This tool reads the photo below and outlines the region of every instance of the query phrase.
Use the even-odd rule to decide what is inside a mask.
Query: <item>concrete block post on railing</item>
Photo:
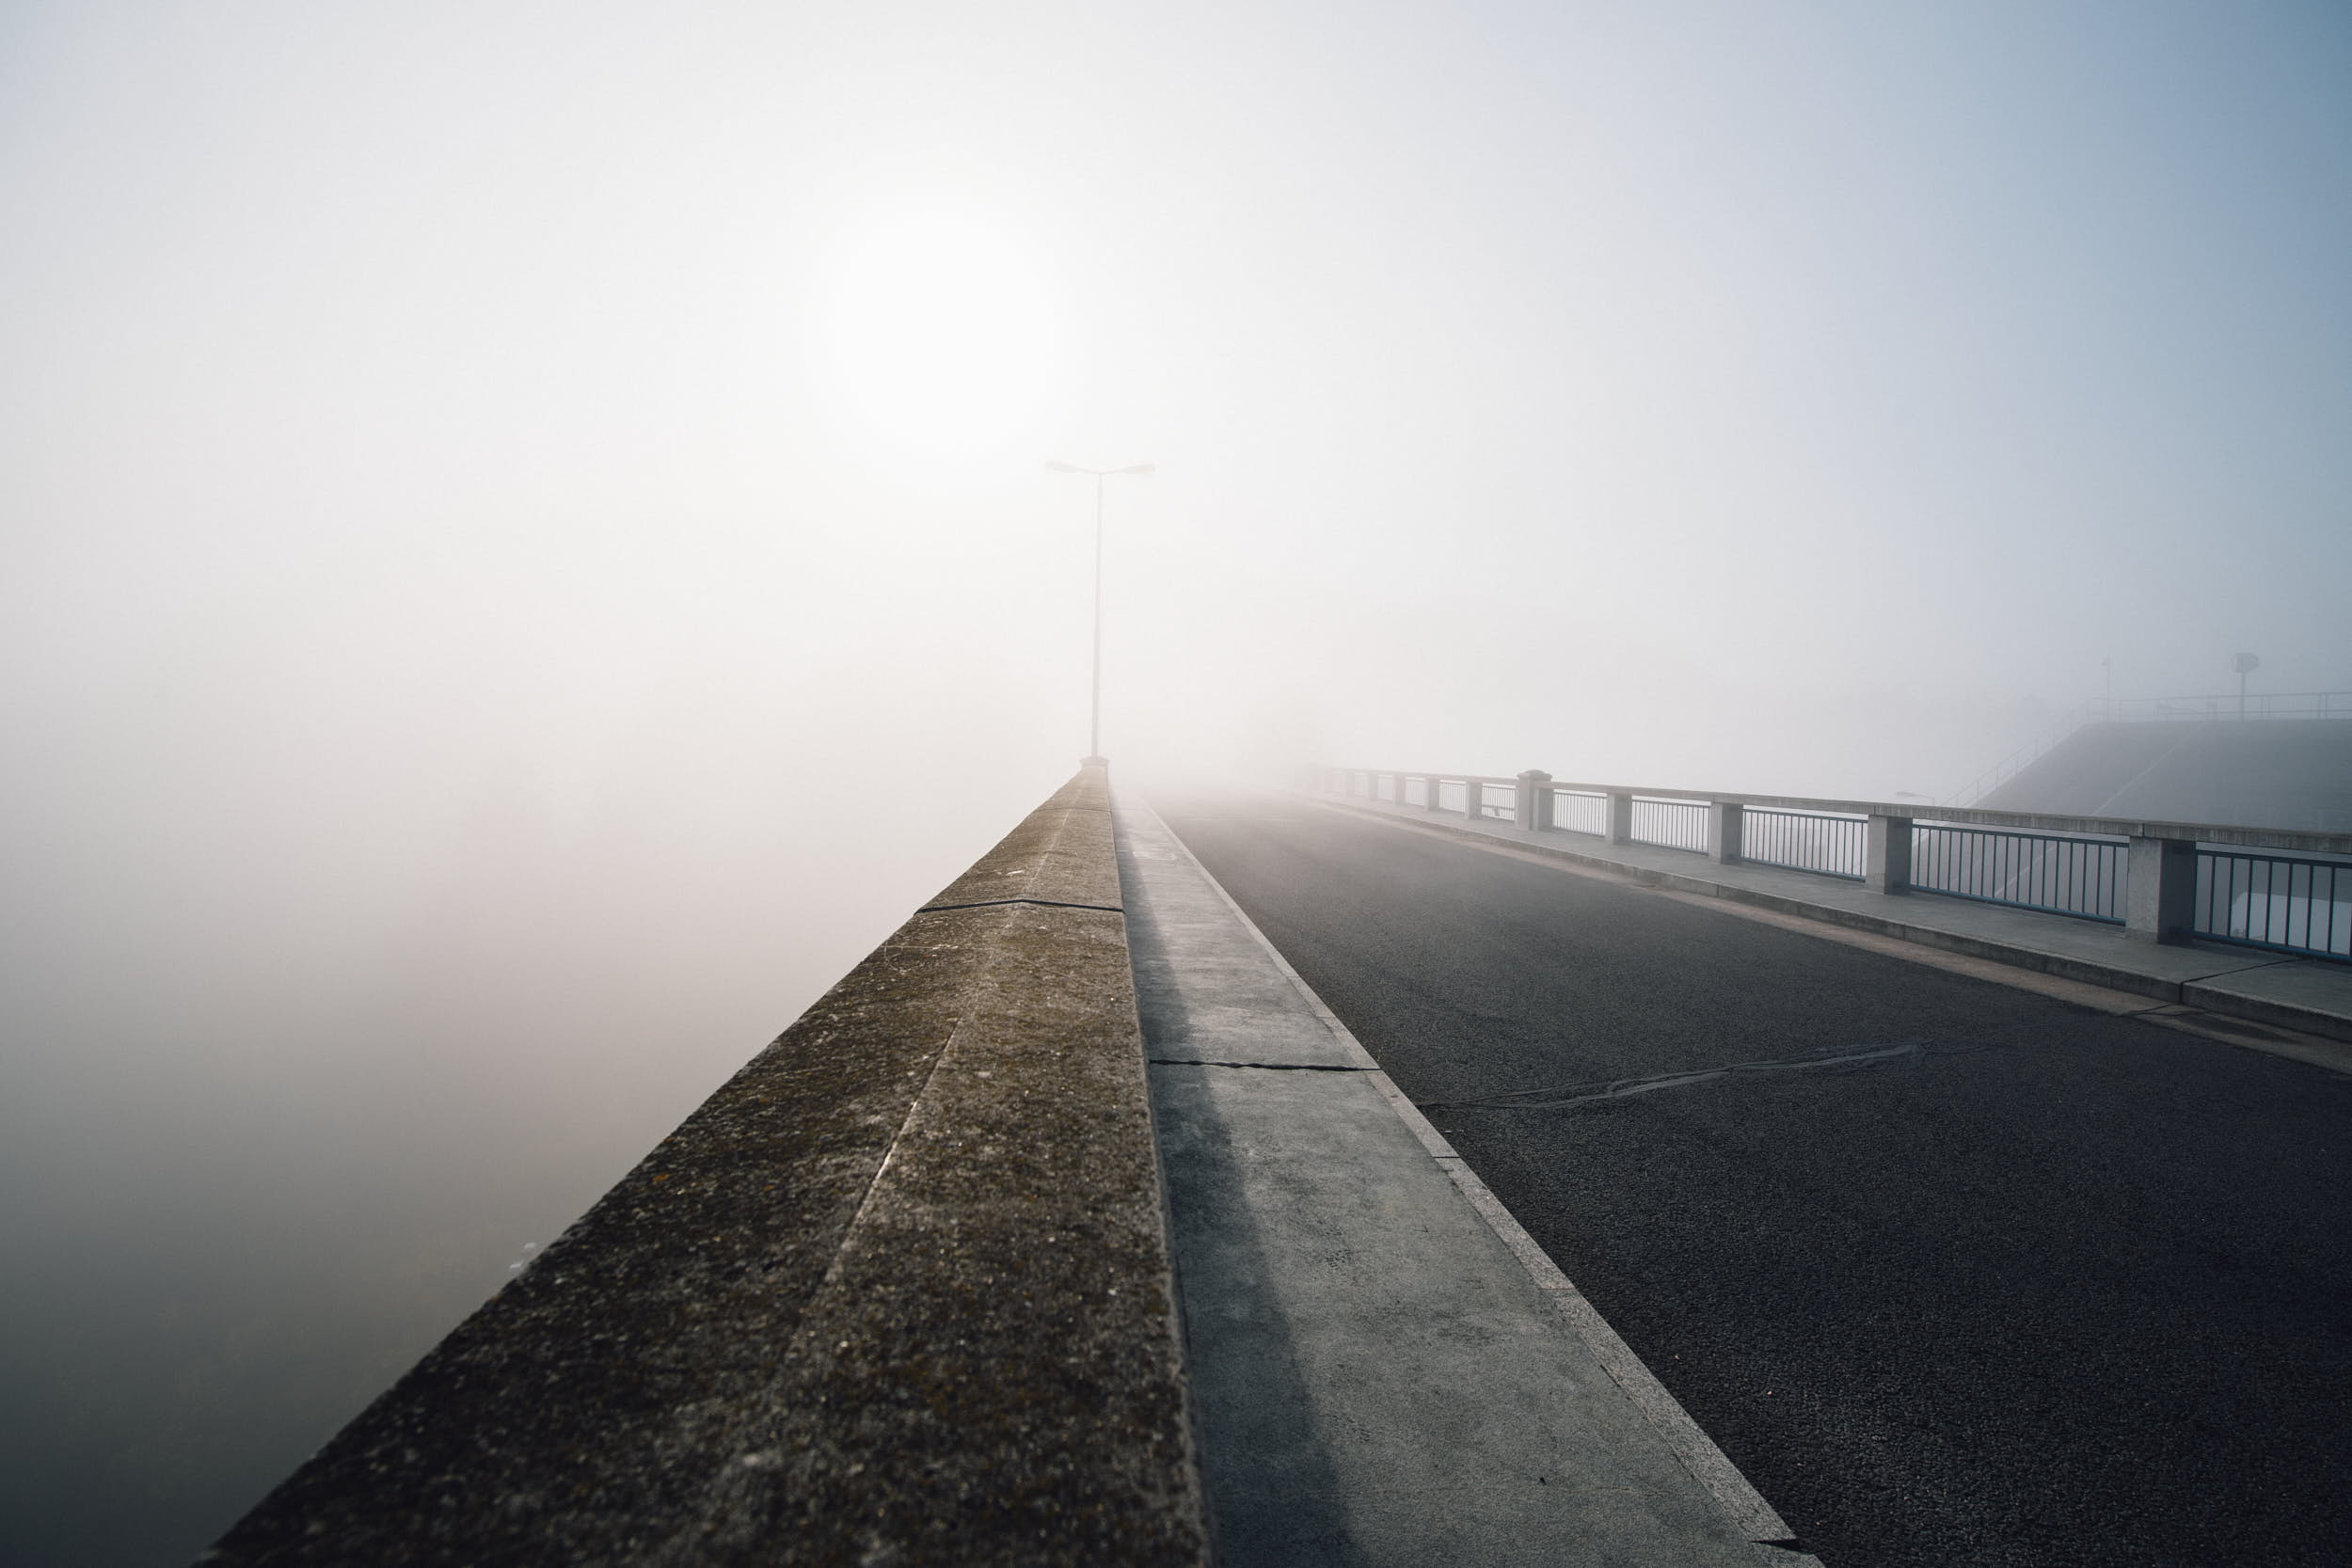
[[[1442,796],[1438,775],[1431,774],[1424,777],[1425,790],[1424,809],[1433,813],[1440,811]]]
[[[1913,818],[1873,814],[1868,817],[1866,832],[1866,883],[1872,891],[1895,895],[1908,891],[1912,880]]]
[[[1743,808],[1740,802],[1711,801],[1710,808],[1709,855],[1716,863],[1731,864],[1740,863],[1742,851]]]
[[[1633,799],[1630,793],[1611,791],[1607,796],[1607,825],[1608,842],[1613,845],[1629,845],[1632,841],[1632,812]]]
[[[1527,831],[1549,831],[1552,826],[1553,793],[1550,787],[1552,776],[1544,770],[1530,769],[1518,775],[1515,791],[1514,819],[1517,826]]]
[[[2193,925],[2197,874],[2196,844],[2189,840],[2134,836],[2129,839],[2126,879],[2126,935],[2154,942],[2180,943],[2189,942]]]

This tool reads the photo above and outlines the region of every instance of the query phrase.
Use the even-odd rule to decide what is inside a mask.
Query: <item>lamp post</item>
[[[1095,469],[1050,459],[1046,467],[1057,472],[1089,474],[1096,479],[1096,511],[1091,717],[1089,762],[1101,761],[1100,733],[1100,695],[1102,610],[1104,488],[1104,479],[1116,475],[1148,476],[1155,472],[1155,465],[1147,463],[1108,469]]]

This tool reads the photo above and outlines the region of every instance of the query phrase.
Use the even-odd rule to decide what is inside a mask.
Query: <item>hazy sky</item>
[[[1085,745],[1091,487],[1041,463],[1161,465],[1111,492],[1105,746],[1125,769],[1360,761],[1765,789],[1946,793],[2082,697],[2218,689],[2243,648],[2274,691],[2352,686],[2352,10],[2339,4],[1560,5],[430,6],[0,4],[0,1562],[123,1560],[135,1516],[167,1560],[231,1513],[1068,772]]]

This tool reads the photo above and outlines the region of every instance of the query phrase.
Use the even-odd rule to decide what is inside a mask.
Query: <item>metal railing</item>
[[[1708,804],[1702,800],[1636,797],[1631,800],[1631,840],[1637,843],[1700,853],[1708,852]]]
[[[2193,931],[2212,940],[2312,957],[2352,958],[2352,863],[2199,847]]]
[[[1603,837],[1608,833],[1608,797],[1604,793],[1568,790],[1553,790],[1553,824],[1558,830]]]
[[[1910,885],[1916,890],[2120,925],[2124,923],[2129,841],[1918,823],[1912,830]]]
[[[2320,691],[2312,692],[2258,692],[2114,700],[2097,705],[2096,716],[2108,721],[2170,721],[2301,720],[2352,719],[2352,691]]]
[[[2352,834],[1940,806],[1927,819],[1911,804],[1660,789],[1557,780],[1538,769],[1509,778],[1456,773],[1328,768],[1319,771],[1320,788],[1391,807],[1506,823],[1520,832],[1554,831],[1859,880],[1887,894],[1912,890],[2123,927],[2162,942],[2204,939],[2335,961],[2352,961]],[[2134,865],[2155,883],[2129,898]]]
[[[1864,879],[1867,866],[1867,817],[1764,808],[1743,810],[1740,854],[1740,860],[1857,880]]]

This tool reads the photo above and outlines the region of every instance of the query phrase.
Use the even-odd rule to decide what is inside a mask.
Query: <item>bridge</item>
[[[2345,1536],[2352,1182],[2350,833],[1708,793],[1435,771],[1327,769],[1296,792],[1146,800],[1094,761],[794,1023],[539,1258],[220,1541],[207,1562],[1752,1563],[2322,1560]]]

